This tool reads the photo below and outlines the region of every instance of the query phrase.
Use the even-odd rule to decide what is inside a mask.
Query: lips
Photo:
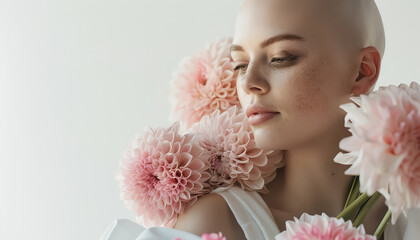
[[[253,105],[246,109],[246,115],[248,116],[248,120],[251,125],[257,125],[265,122],[273,118],[279,114],[281,113],[264,106],[256,104],[257,105]]]

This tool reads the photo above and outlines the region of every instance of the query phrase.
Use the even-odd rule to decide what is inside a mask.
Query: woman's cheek
[[[289,89],[291,89],[295,97],[293,106],[294,110],[302,113],[303,115],[308,117],[314,114],[325,114],[328,110],[328,98],[323,87],[325,80],[325,74],[322,73],[322,68],[324,63],[320,62],[311,66],[305,65],[295,71],[288,82],[291,85]]]

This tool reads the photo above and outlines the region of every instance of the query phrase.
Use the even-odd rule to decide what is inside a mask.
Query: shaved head
[[[337,21],[343,25],[335,26],[348,31],[347,35],[354,35],[354,38],[350,38],[358,41],[357,44],[362,48],[370,46],[374,46],[379,52],[382,58],[383,57],[385,48],[385,37],[382,19],[376,4],[374,0],[317,0],[325,3],[327,7],[330,6],[329,10]]]
[[[280,21],[290,21],[290,24],[297,25],[304,25],[309,26],[313,25],[316,32],[314,36],[318,35],[320,38],[328,34],[337,38],[343,43],[346,49],[352,51],[361,49],[365,47],[372,46],[376,48],[380,54],[382,59],[385,48],[385,37],[383,23],[377,6],[374,0],[245,0],[240,10],[238,22],[242,21],[252,15],[249,11],[260,11],[260,16],[275,16],[280,14],[289,16]],[[254,17],[253,21],[261,21],[260,24],[270,24],[274,26],[279,19],[275,17],[270,19],[266,17],[257,20]],[[316,25],[321,25],[328,26],[328,28],[315,28]],[[305,18],[301,18],[304,14]]]

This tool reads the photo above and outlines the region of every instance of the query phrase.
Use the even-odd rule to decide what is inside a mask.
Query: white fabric
[[[274,240],[279,231],[272,215],[267,205],[258,193],[246,191],[238,187],[232,187],[228,188],[220,188],[212,191],[221,195],[226,201],[236,218],[248,240]],[[100,240],[172,240],[177,237],[183,240],[200,240],[202,237],[186,232],[170,228],[160,227],[155,227],[147,229],[127,219],[118,219],[111,223],[103,234]],[[406,219],[402,213],[394,226],[389,222],[385,230],[385,240],[416,240],[420,239],[420,209],[410,209]]]
[[[175,229],[163,227],[154,227],[146,229],[143,227],[127,219],[116,219],[111,223],[101,237],[100,240],[173,240],[176,238],[180,238],[183,240],[201,240],[201,237],[190,233]]]
[[[217,189],[213,191],[224,197],[235,217],[238,223],[242,228],[247,239],[274,239],[275,235],[279,233],[279,230],[269,209],[265,202],[257,192],[246,191],[238,187],[234,186],[227,189]]]

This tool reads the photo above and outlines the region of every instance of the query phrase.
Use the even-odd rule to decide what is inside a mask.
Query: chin
[[[253,130],[254,137],[257,145],[257,146],[265,151],[278,150],[283,150],[285,146],[283,146],[284,144],[280,137],[280,134],[276,134],[271,130],[273,129],[265,129],[257,128]]]

